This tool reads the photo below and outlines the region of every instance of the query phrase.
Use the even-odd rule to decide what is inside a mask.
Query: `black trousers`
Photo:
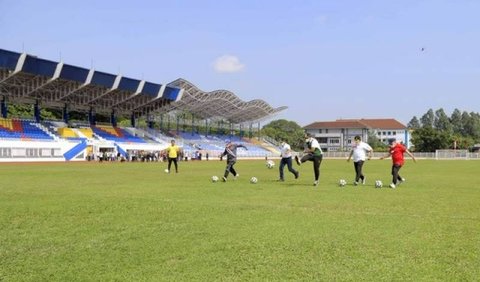
[[[392,175],[392,183],[396,185],[398,181],[402,181],[402,177],[399,174],[399,170],[401,169],[402,165],[394,164],[392,167],[391,173]]]
[[[354,166],[356,174],[355,181],[355,182],[359,182],[360,178],[362,180],[365,178],[362,171],[363,166],[364,162],[363,160],[359,160],[361,161],[354,162]]]
[[[168,169],[170,172],[171,165],[173,161],[175,167],[175,171],[178,172],[177,158],[170,158],[169,156],[168,161]]]
[[[316,156],[312,154],[306,154],[301,158],[300,162],[303,163],[307,161],[311,161],[313,162],[313,166],[315,178],[315,181],[318,181],[320,176],[320,166],[324,155]]]

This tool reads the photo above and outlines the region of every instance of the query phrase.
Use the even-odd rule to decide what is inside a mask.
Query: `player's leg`
[[[294,174],[295,178],[298,178],[298,172],[293,168],[292,163],[292,158],[290,157],[291,158],[286,158],[286,162],[288,170],[293,174]]]
[[[364,182],[365,176],[363,174],[363,169],[364,161],[360,160],[358,163],[358,180],[356,181],[362,180],[362,182]]]
[[[319,182],[320,172],[320,167],[323,157],[323,155],[319,155],[321,156],[313,156],[312,162],[313,160],[314,173],[315,179],[314,186],[317,186]]]
[[[237,176],[237,173],[235,169],[234,168],[234,163],[235,165],[236,161],[231,161],[230,170],[230,174],[231,172],[233,176]]]
[[[395,188],[398,180],[398,173],[400,168],[401,167],[397,165],[393,165],[392,168],[392,184],[390,186],[391,188]]]
[[[403,166],[399,166],[397,174],[397,183],[401,184],[401,183],[405,181],[405,179],[401,176],[400,176],[399,172],[402,167]]]
[[[359,166],[359,162],[354,162],[355,176],[355,178],[354,185],[358,185],[358,182],[360,178]]]
[[[236,178],[237,174],[237,173],[233,166],[233,164],[230,168],[230,174],[231,172],[233,176],[234,175]]]
[[[303,163],[307,161],[314,161],[314,157],[313,154],[309,153],[310,154],[306,154],[300,159],[300,163]]]
[[[284,179],[284,167],[286,163],[286,159],[284,158],[282,158],[280,162],[279,169],[279,181],[283,181]]]
[[[227,181],[226,180],[231,170],[231,166],[234,164],[230,161],[227,161],[227,163],[224,174],[223,179],[223,181]]]
[[[171,166],[173,159],[169,157],[168,160],[168,172],[170,172]]]
[[[173,158],[173,162],[175,167],[176,173],[178,173],[178,169],[177,158]]]
[[[294,160],[295,158],[295,162],[298,164],[296,165],[299,165],[300,167],[301,163],[299,159],[298,155],[295,155]]]

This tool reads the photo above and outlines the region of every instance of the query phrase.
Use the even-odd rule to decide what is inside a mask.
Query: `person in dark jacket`
[[[234,166],[237,160],[237,148],[241,147],[245,149],[246,150],[248,150],[246,146],[239,144],[234,143],[227,139],[226,141],[225,139],[226,146],[224,152],[221,154],[220,159],[222,160],[224,156],[227,156],[227,162],[223,178],[222,177],[223,182],[226,182],[228,177],[229,173],[232,173],[235,179],[240,175],[235,171]]]

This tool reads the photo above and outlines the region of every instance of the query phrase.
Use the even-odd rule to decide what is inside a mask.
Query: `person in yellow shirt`
[[[173,139],[172,138],[170,146],[167,147],[166,150],[167,155],[168,159],[168,166],[167,173],[170,173],[171,165],[173,161],[175,168],[175,172],[178,173],[178,166],[177,162],[178,156],[180,152],[180,148],[175,144],[175,140]]]

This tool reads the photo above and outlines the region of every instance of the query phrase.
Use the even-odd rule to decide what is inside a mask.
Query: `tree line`
[[[429,109],[419,120],[415,115],[410,121],[407,126],[412,132],[412,142],[415,151],[424,152],[432,152],[438,149],[472,149],[474,145],[480,143],[480,113],[462,111],[455,109],[449,117],[442,108],[435,110]]]

